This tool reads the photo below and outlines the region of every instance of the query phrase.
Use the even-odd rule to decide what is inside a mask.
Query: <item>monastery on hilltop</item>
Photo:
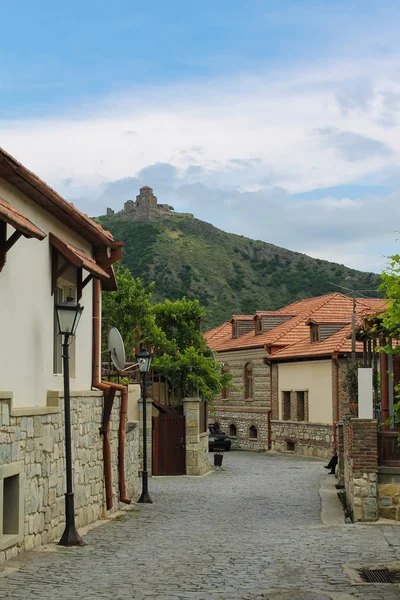
[[[136,201],[130,200],[126,201],[123,209],[116,214],[123,219],[135,221],[152,221],[161,219],[164,217],[175,213],[173,208],[167,204],[157,204],[157,198],[153,193],[153,189],[148,186],[145,186],[140,189],[140,193],[136,197]],[[114,210],[110,208],[107,208],[107,216],[111,216],[115,214]],[[183,216],[193,217],[193,214],[187,213],[176,213]]]

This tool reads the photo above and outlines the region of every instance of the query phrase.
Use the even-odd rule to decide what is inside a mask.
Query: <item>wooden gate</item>
[[[185,417],[180,415],[177,411],[172,410],[160,414],[152,419],[153,423],[153,475],[182,475],[186,474],[186,468],[185,427]]]

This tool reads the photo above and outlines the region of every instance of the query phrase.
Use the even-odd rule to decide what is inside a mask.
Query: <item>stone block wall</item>
[[[22,465],[24,482],[20,491],[23,495],[23,529],[20,542],[6,548],[7,540],[0,537],[0,561],[16,555],[22,549],[28,550],[50,542],[61,536],[65,525],[65,452],[63,398],[57,393],[48,396],[52,406],[29,409],[12,409],[12,399],[0,399],[0,412],[2,416],[0,427],[0,468],[8,469],[18,463]],[[101,392],[91,391],[72,393],[71,401],[73,476],[76,522],[78,528],[86,525],[105,515],[106,511],[103,466],[103,439],[99,432],[102,423],[103,397]],[[125,472],[128,497],[134,498],[138,492],[138,427],[132,423],[126,435],[125,458]],[[116,396],[113,407],[110,432],[112,465],[113,512],[119,508],[118,473],[118,436],[120,405],[120,398]]]
[[[378,519],[377,487],[378,459],[378,428],[377,421],[373,419],[359,419],[348,416],[344,419],[343,432],[343,448],[339,448],[339,463],[343,461],[343,473],[347,507],[354,521],[374,521]]]
[[[269,444],[268,410],[250,408],[246,409],[221,407],[216,406],[210,408],[209,418],[209,422],[217,422],[220,426],[221,430],[228,435],[230,435],[230,428],[233,424],[236,428],[236,437],[231,437],[232,443],[232,449],[255,450],[255,451],[268,450]],[[250,438],[250,429],[251,425],[255,427],[257,431],[257,438]]]
[[[331,458],[332,454],[333,440],[333,425],[293,421],[283,421],[271,420],[271,448],[278,452],[289,452],[304,456],[310,456],[324,458]]]
[[[200,400],[197,398],[184,398],[183,403],[186,422],[185,430],[186,434],[186,475],[201,476],[210,471],[208,453],[208,431],[200,434]]]
[[[336,428],[336,450],[338,457],[338,463],[336,473],[337,473],[338,483],[339,486],[344,487],[345,483],[344,476],[344,430],[343,421],[337,423]]]
[[[258,408],[270,409],[270,367],[265,364],[264,360],[267,356],[266,350],[261,349],[251,349],[247,351],[224,352],[217,354],[217,359],[223,363],[223,368],[233,375],[233,384],[234,388],[229,389],[228,398],[217,398],[217,404],[227,407]],[[251,364],[253,375],[253,398],[245,398],[245,365]]]
[[[147,457],[147,470],[150,477],[152,473],[153,440],[152,442],[152,418],[153,414],[152,399],[153,398],[147,397],[146,412],[146,420],[147,426],[146,431],[147,439],[146,437]],[[138,453],[139,461],[139,470],[142,471],[143,467],[143,402],[141,397],[138,402],[139,408],[139,449]]]
[[[387,467],[383,466],[379,468],[377,492],[378,490],[378,498],[379,516],[400,521],[400,467]]]

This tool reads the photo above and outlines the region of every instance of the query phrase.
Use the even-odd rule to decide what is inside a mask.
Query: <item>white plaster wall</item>
[[[48,237],[42,241],[21,237],[7,255],[7,261],[0,275],[0,391],[13,391],[13,406],[25,407],[46,405],[47,390],[63,390],[63,375],[53,375],[53,297],[51,293],[51,250]],[[92,255],[91,245],[9,184],[0,178],[0,196],[19,210],[46,234],[52,233]],[[91,390],[92,341],[92,282],[84,288],[81,303],[85,308],[77,331],[75,355],[75,376],[71,381],[71,390]],[[14,231],[12,227],[8,226],[8,237]]]
[[[309,422],[318,423],[331,423],[333,418],[332,413],[332,360],[323,360],[321,361],[310,361],[291,363],[283,363],[278,365],[279,407],[279,418],[282,419],[282,391],[308,391],[309,418]]]

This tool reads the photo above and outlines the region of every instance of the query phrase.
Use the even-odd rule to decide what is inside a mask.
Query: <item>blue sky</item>
[[[146,3],[123,0],[86,0],[57,3],[45,0],[12,2],[3,0],[0,50],[0,144],[90,215],[101,214],[107,205],[117,209],[144,184],[151,185],[161,202],[168,202],[222,228],[366,270],[381,270],[386,255],[398,251],[396,230],[400,219],[399,123],[400,113],[400,45],[398,39],[400,8],[398,2],[252,0],[152,1]]]

